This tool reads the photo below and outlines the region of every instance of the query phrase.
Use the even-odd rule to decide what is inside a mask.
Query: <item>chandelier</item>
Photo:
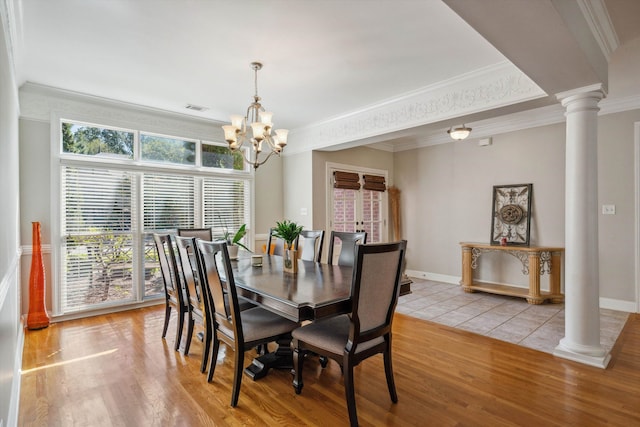
[[[253,102],[250,104],[244,117],[240,115],[231,115],[231,125],[222,126],[225,136],[225,140],[229,145],[229,149],[233,152],[241,149],[245,142],[251,145],[249,157],[242,151],[241,152],[245,162],[251,165],[256,169],[267,161],[275,153],[278,157],[287,143],[288,130],[284,129],[279,129],[275,130],[275,135],[271,135],[273,113],[265,111],[260,102],[257,85],[257,73],[262,67],[262,63],[258,62],[252,62],[251,67],[254,71],[254,76],[255,94],[253,97]],[[247,133],[249,123],[252,133],[252,138]],[[263,148],[268,148],[268,154],[263,153]],[[266,141],[266,147],[262,146]]]

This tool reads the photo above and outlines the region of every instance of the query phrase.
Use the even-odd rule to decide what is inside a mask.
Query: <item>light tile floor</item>
[[[527,303],[525,299],[490,294],[481,292],[473,293],[465,293],[459,285],[412,278],[411,293],[400,297],[396,311],[408,315],[480,334],[552,354],[559,341],[564,335],[564,304],[552,304],[532,305]],[[600,308],[601,344],[608,349],[612,348],[628,317],[628,313]]]

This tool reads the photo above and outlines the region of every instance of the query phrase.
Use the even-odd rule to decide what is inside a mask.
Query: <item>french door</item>
[[[383,178],[380,188],[384,187],[388,171],[380,170],[363,169],[342,165],[332,165],[328,166],[329,187],[328,198],[330,199],[328,216],[329,220],[328,230],[351,232],[367,231],[367,243],[379,243],[388,241],[387,210],[388,199],[386,191],[374,190],[366,188],[361,184],[364,180],[365,175],[369,177],[373,176]],[[346,177],[347,181],[341,182],[339,177]]]

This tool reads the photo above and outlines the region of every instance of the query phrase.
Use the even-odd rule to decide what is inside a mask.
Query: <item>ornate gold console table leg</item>
[[[472,249],[469,247],[463,247],[462,252],[462,278],[461,283],[464,291],[470,293],[475,292],[472,288],[473,284],[472,254]]]

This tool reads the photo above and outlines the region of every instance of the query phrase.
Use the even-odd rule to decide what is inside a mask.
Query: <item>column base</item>
[[[559,357],[585,364],[603,369],[606,368],[611,358],[610,352],[600,346],[567,345],[566,338],[563,338],[554,350],[553,355]]]

